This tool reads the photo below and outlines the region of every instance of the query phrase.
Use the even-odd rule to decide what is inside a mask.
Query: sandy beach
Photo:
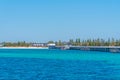
[[[48,49],[48,47],[0,47],[0,49]]]

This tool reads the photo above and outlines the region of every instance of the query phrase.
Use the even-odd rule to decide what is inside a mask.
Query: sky
[[[66,41],[70,39],[74,39],[79,38],[83,39],[94,38],[101,38],[105,39],[110,38],[114,38],[119,39],[120,37],[120,0],[0,0],[0,42],[5,41],[15,41],[13,42],[20,41],[39,42],[45,42],[51,40],[58,41],[56,40],[61,40]]]

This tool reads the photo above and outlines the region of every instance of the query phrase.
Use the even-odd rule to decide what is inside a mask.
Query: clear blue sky
[[[0,0],[0,42],[3,41],[32,41],[43,42],[51,40],[59,40],[59,39],[63,40],[67,40],[71,38],[79,38],[83,39],[92,38],[96,38],[100,37],[101,38],[106,38],[104,39],[111,37],[116,38],[120,38],[120,0]]]

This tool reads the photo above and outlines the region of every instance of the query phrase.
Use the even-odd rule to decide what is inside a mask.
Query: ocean
[[[120,54],[118,53],[99,52],[86,51],[72,50],[54,50],[28,49],[0,49],[0,80],[120,80]]]

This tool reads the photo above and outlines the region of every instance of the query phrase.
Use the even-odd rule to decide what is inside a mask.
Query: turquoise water
[[[46,50],[24,49],[0,49],[0,80],[120,80],[120,54],[111,53],[101,52],[80,51],[64,50]]]

